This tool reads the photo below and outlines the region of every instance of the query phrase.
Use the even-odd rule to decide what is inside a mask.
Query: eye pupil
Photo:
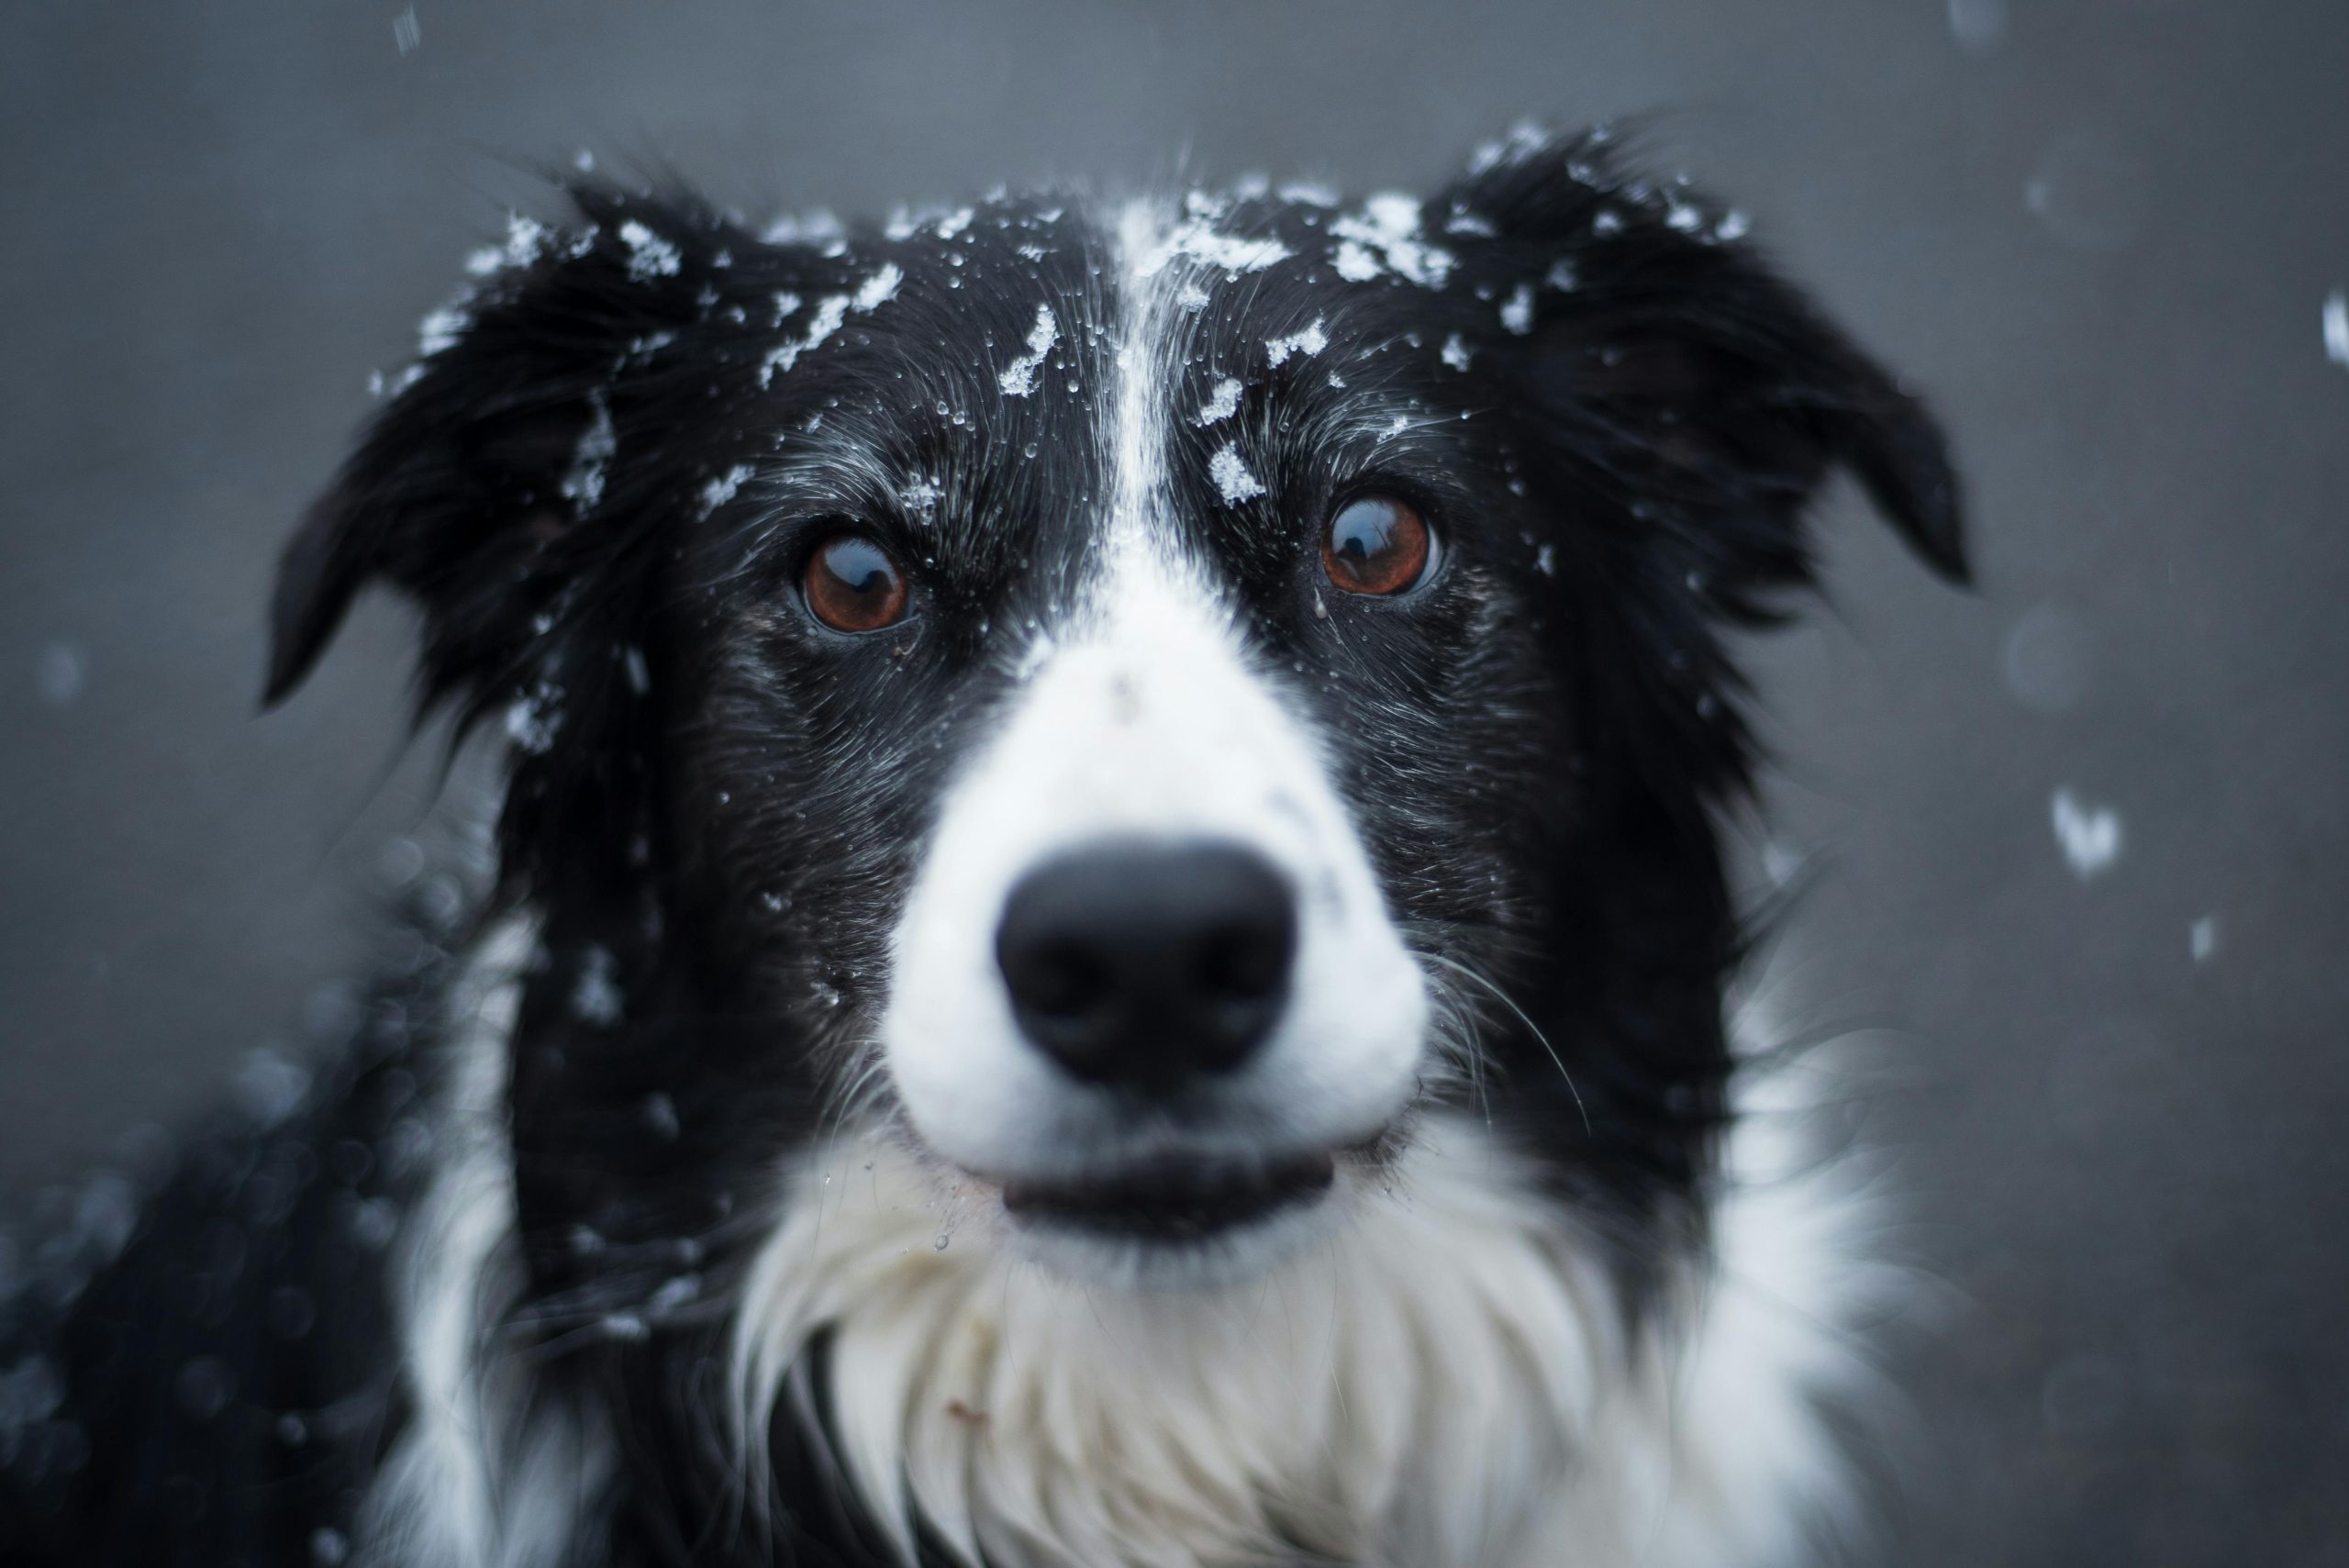
[[[1348,503],[1332,517],[1323,546],[1324,571],[1335,586],[1353,594],[1389,596],[1409,589],[1425,578],[1433,555],[1431,533],[1417,511],[1397,498],[1369,495]]]
[[[803,591],[810,612],[825,625],[844,633],[878,630],[903,618],[908,598],[902,573],[890,554],[868,537],[852,532],[840,532],[820,542],[810,556],[804,573]]]

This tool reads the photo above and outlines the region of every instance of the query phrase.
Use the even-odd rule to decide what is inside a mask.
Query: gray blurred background
[[[429,795],[431,757],[403,751],[404,616],[374,603],[285,712],[253,717],[273,551],[369,407],[368,371],[394,365],[508,205],[544,205],[524,165],[666,161],[750,212],[955,197],[1002,182],[1316,174],[1353,186],[1427,184],[1508,122],[1655,112],[1663,156],[1751,210],[1759,238],[1945,410],[1974,490],[1983,592],[1938,589],[1844,496],[1828,511],[1831,606],[1757,650],[1781,761],[1753,873],[1817,869],[1779,966],[1805,1022],[1871,1028],[1898,1073],[1880,1108],[1909,1217],[1895,1240],[1942,1282],[1891,1344],[1906,1411],[1879,1503],[1879,1561],[1909,1564],[2291,1564],[2349,1561],[2349,1170],[2343,782],[2349,755],[2349,320],[2328,357],[2325,301],[2349,283],[2349,4],[2245,0],[1645,0],[1639,5],[1330,3],[542,4],[124,5],[15,0],[0,17],[0,1190],[55,1180],[206,1102],[250,1050],[332,1029]]]

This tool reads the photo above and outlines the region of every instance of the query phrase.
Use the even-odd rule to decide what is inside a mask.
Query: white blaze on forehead
[[[1034,1172],[1041,1162],[1113,1162],[1119,1154],[1108,1111],[1020,1038],[995,959],[994,931],[1011,887],[1042,860],[1108,839],[1230,840],[1255,850],[1283,872],[1298,895],[1299,945],[1288,1010],[1256,1061],[1222,1085],[1233,1107],[1229,1135],[1259,1147],[1330,1148],[1376,1133],[1414,1092],[1428,1010],[1419,970],[1399,938],[1348,809],[1333,790],[1314,732],[1244,653],[1229,605],[1176,527],[1164,454],[1176,419],[1180,269],[1153,264],[1163,245],[1151,214],[1138,208],[1119,227],[1130,267],[1107,415],[1108,504],[1085,586],[1064,618],[1042,631],[1015,670],[1021,683],[996,728],[948,788],[897,932],[890,998],[882,1031],[890,1073],[917,1133],[948,1162],[996,1176]]]
[[[1106,521],[1112,546],[1122,547],[1138,540],[1164,492],[1165,398],[1162,371],[1165,353],[1159,342],[1180,310],[1182,287],[1194,280],[1173,281],[1167,276],[1168,250],[1163,217],[1149,204],[1136,201],[1120,212],[1117,232],[1118,253],[1124,263],[1122,314],[1116,353],[1109,442],[1111,515]]]

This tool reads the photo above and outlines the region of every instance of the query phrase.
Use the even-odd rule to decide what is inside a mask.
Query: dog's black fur
[[[1014,684],[991,639],[1060,612],[1103,495],[1106,435],[1093,415],[1117,345],[1070,330],[1022,399],[995,384],[1042,300],[1102,301],[1105,235],[1073,202],[999,197],[968,218],[767,239],[693,197],[579,184],[574,227],[521,239],[379,417],[285,554],[267,697],[298,686],[361,589],[386,583],[422,607],[421,705],[506,723],[517,744],[481,925],[524,908],[542,922],[513,1045],[510,1128],[525,1291],[505,1330],[536,1368],[532,1399],[602,1424],[621,1455],[610,1493],[575,1499],[600,1563],[879,1563],[881,1547],[804,1418],[778,1416],[773,1516],[748,1507],[718,1422],[726,1307],[749,1251],[768,1229],[777,1154],[814,1136],[866,1051],[894,917],[945,778]],[[1965,576],[1955,487],[1931,420],[1687,190],[1631,176],[1598,137],[1508,148],[1423,206],[1424,234],[1456,260],[1442,288],[1332,276],[1324,206],[1245,192],[1215,219],[1224,233],[1281,240],[1291,259],[1224,280],[1184,349],[1189,397],[1272,339],[1324,320],[1331,349],[1255,379],[1233,424],[1264,496],[1215,506],[1208,432],[1171,419],[1169,470],[1198,545],[1337,753],[1337,782],[1410,943],[1492,976],[1521,1009],[1482,1020],[1496,1118],[1564,1201],[1610,1240],[1627,1308],[1637,1312],[1654,1261],[1701,1242],[1730,1067],[1720,993],[1742,947],[1715,822],[1747,789],[1754,755],[1724,633],[1770,621],[1812,574],[1804,508],[1831,470],[1848,469],[1908,541],[1944,576]],[[371,1478],[407,1419],[388,1332],[385,1217],[415,1205],[447,961],[433,956],[381,992],[358,1039],[290,1118],[197,1139],[123,1238],[62,1228],[6,1312],[0,1405],[0,1550],[10,1562],[270,1564],[339,1559]],[[1319,517],[1365,474],[1421,507],[1444,538],[1443,574],[1408,604],[1321,603],[1305,574]],[[902,549],[922,607],[904,627],[851,641],[798,614],[790,586],[815,529],[845,517]],[[807,334],[807,301],[858,294],[885,262],[902,273],[896,294],[776,373],[774,350]],[[1530,330],[1503,328],[1496,312],[1531,284]]]

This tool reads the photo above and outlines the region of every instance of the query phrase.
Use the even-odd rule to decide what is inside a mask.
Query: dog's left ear
[[[1681,185],[1646,182],[1616,170],[1603,135],[1566,140],[1524,138],[1484,154],[1470,173],[1430,204],[1426,217],[1458,257],[1463,279],[1497,315],[1479,342],[1495,356],[1529,423],[1542,434],[1533,461],[1556,465],[1559,488],[1612,503],[1598,509],[1671,532],[1689,580],[1705,582],[1713,605],[1731,615],[1766,618],[1771,591],[1809,580],[1809,562],[1802,510],[1831,471],[1848,469],[1903,540],[1939,574],[1961,584],[1969,578],[1958,491],[1940,428],[1922,405],[1777,276],[1743,238],[1743,218],[1703,205]]]
[[[679,406],[673,367],[696,334],[705,334],[735,246],[752,250],[746,236],[689,199],[657,199],[582,185],[570,191],[583,224],[556,230],[517,218],[507,246],[474,259],[481,280],[463,299],[426,319],[422,354],[284,551],[273,603],[264,705],[279,703],[306,676],[362,588],[377,582],[404,593],[423,613],[417,694],[425,705],[452,699],[468,717],[529,689],[565,629],[593,610],[598,595],[628,593],[661,516],[661,496],[646,494],[628,459]]]

